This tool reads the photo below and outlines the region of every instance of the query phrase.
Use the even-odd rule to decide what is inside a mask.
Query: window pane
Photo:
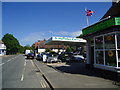
[[[99,64],[104,64],[104,56],[103,51],[96,51],[96,63]]]
[[[109,34],[111,35],[107,35],[104,37],[105,43],[105,49],[115,49],[115,34]]]
[[[120,48],[120,33],[118,33],[117,36],[117,44],[119,50]]]
[[[117,66],[116,59],[116,51],[114,51],[108,50],[110,51],[105,51],[105,53],[106,65],[113,66]]]
[[[103,49],[103,36],[95,38],[95,48],[98,49]]]

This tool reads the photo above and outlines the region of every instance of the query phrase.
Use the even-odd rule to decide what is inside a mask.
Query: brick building
[[[38,42],[35,42],[35,47],[36,53],[46,52],[44,51],[47,49],[49,49],[56,52],[61,51],[59,52],[66,51],[64,50],[68,47],[67,46],[59,45],[47,45],[43,44],[47,41],[45,40],[38,40]]]

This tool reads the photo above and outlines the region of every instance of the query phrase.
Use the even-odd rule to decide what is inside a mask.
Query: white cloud
[[[27,37],[24,37],[20,40],[22,45],[25,45],[30,44],[31,45],[39,40],[41,40],[46,39],[45,34],[46,33],[40,32],[34,32],[36,33],[31,33],[27,35],[25,36]]]
[[[56,32],[50,31],[48,32],[54,35],[60,36],[73,37],[79,36],[82,32],[83,31],[78,30],[80,31],[70,32],[62,31]]]

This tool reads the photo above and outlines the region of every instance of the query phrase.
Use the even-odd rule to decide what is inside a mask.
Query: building
[[[100,21],[92,25],[87,27],[82,30],[83,34],[83,38],[87,40],[87,46],[86,44],[87,50],[87,59],[86,66],[90,68],[96,68],[109,71],[120,73],[120,2],[113,2],[113,4],[112,6],[107,12],[101,19]]]
[[[47,45],[43,44],[47,41],[45,40],[41,40],[43,41],[38,40],[38,42],[35,42],[35,47],[36,53],[40,53],[45,52],[46,49],[49,49],[53,51],[57,52],[61,51],[59,52],[66,51],[64,50],[68,47],[67,46],[61,45]]]
[[[85,50],[86,40],[82,39],[84,38],[79,38],[65,37],[52,37],[48,39],[44,44],[49,45],[58,45],[65,46],[63,45],[68,46],[75,46],[76,48],[76,53],[82,53],[80,54],[84,53],[85,55]]]
[[[6,55],[6,47],[2,41],[0,39],[0,56]]]

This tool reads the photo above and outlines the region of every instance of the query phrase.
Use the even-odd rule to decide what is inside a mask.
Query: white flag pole
[[[88,27],[89,25],[88,16],[86,14],[86,21]],[[85,7],[85,15],[87,10]]]

